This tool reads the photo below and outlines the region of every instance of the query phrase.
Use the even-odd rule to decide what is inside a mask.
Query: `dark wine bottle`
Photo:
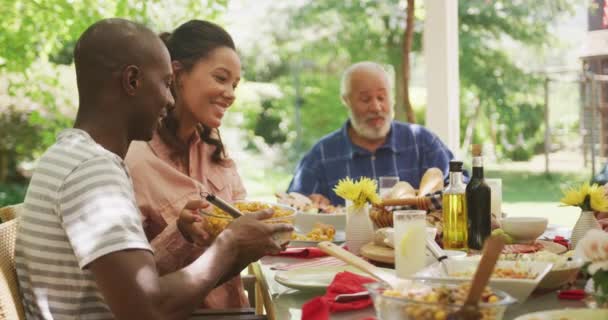
[[[483,159],[481,149],[481,145],[473,145],[472,151],[473,157],[473,169],[472,176],[466,188],[467,215],[468,221],[468,249],[481,250],[485,239],[491,235],[491,190],[484,180]]]

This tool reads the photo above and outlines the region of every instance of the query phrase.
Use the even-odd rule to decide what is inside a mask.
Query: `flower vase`
[[[604,294],[601,288],[598,288],[597,291],[595,290],[594,281],[593,279],[589,279],[586,284],[584,290],[588,295],[588,299],[586,299],[586,303],[589,308],[597,308],[608,309],[608,294]]]
[[[578,241],[582,239],[589,230],[596,229],[602,230],[595,216],[593,211],[582,211],[572,231],[570,246],[570,250],[576,248]]]
[[[346,245],[349,251],[357,255],[358,255],[362,246],[373,241],[374,232],[372,223],[369,216],[369,205],[367,203],[361,207],[357,207],[353,205],[349,205],[346,209],[347,211],[345,232],[346,234]]]

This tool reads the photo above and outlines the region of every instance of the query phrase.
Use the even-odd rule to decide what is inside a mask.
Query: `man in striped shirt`
[[[344,200],[336,195],[333,189],[339,180],[348,177],[355,179],[362,177],[377,179],[382,176],[396,176],[402,181],[408,181],[415,189],[419,187],[420,180],[428,168],[435,167],[441,169],[447,180],[449,161],[454,158],[452,153],[437,136],[422,126],[394,121],[394,109],[391,99],[391,88],[388,75],[380,64],[372,62],[359,62],[349,67],[343,74],[341,88],[341,97],[349,112],[349,118],[341,129],[335,131],[322,138],[302,159],[297,167],[287,192],[295,191],[307,195],[318,205],[344,205]]]
[[[255,220],[268,217],[268,211],[235,220],[212,244],[204,254],[184,269],[162,277],[158,276],[150,246],[143,231],[129,175],[123,161],[131,140],[150,140],[163,109],[174,103],[169,89],[172,78],[171,62],[166,47],[153,32],[143,26],[121,19],[106,19],[93,25],[83,33],[74,50],[80,104],[74,128],[65,130],[40,159],[31,181],[25,200],[25,212],[21,215],[16,248],[16,266],[27,319],[186,319],[212,288],[236,275],[247,265],[265,254],[277,252],[281,249],[272,239],[276,232],[290,231],[292,227],[284,225],[268,225]],[[192,211],[208,206],[202,201],[194,201],[187,204],[181,215],[192,221],[197,217]]]

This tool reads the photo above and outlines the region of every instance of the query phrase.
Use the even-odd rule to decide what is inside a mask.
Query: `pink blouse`
[[[202,254],[206,248],[197,246],[186,241],[177,228],[176,221],[182,209],[189,200],[200,199],[200,191],[211,192],[229,202],[245,199],[246,192],[234,163],[228,160],[226,164],[216,164],[211,161],[211,155],[215,147],[202,142],[196,134],[191,140],[189,151],[189,168],[171,159],[171,148],[163,142],[159,135],[155,134],[151,142],[132,142],[125,160],[133,181],[136,200],[142,215],[144,230],[155,252],[155,259],[160,276],[184,268]],[[204,300],[203,307],[215,309],[224,308],[238,308],[248,306],[241,279],[237,276],[211,291]]]

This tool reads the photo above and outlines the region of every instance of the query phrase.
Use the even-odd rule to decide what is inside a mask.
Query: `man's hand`
[[[264,256],[270,254],[275,254],[284,249],[285,244],[277,244],[275,240],[275,236],[283,232],[289,232],[293,231],[293,226],[286,224],[269,224],[259,221],[272,217],[272,210],[264,210],[254,213],[245,215],[235,220],[221,233],[219,237],[230,243],[234,254],[239,260],[238,264],[244,266],[259,259]]]
[[[312,194],[308,196],[316,207],[321,208],[325,207],[331,204],[330,200],[328,199],[324,196],[320,194]]]
[[[192,242],[199,246],[204,246],[210,244],[211,238],[209,234],[204,229],[204,222],[202,217],[196,211],[200,209],[206,208],[210,205],[202,200],[192,200],[187,203],[182,211],[181,211],[177,221],[177,226],[184,238],[190,242]]]

